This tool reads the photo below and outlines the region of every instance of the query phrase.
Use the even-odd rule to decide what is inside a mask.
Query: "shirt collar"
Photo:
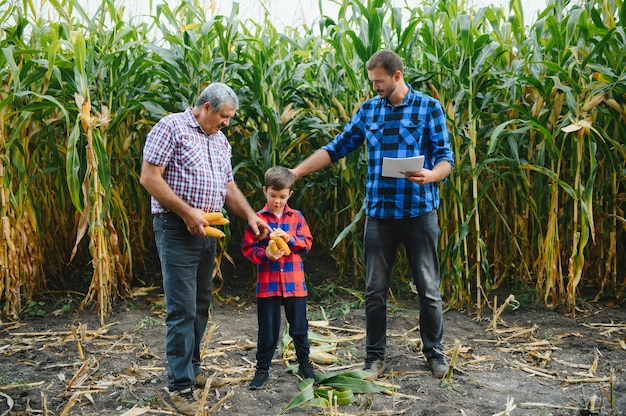
[[[293,213],[293,210],[287,205],[286,204],[283,211],[283,215]],[[273,213],[269,208],[268,204],[266,202],[266,204],[262,210],[261,209],[261,213]]]
[[[193,115],[191,106],[184,111],[184,116],[191,127],[196,128],[200,128],[200,126],[196,119]]]
[[[409,105],[410,102],[414,101],[414,96],[415,92],[411,85],[405,82],[405,83],[409,90],[407,94],[402,103],[401,103],[397,106],[393,106],[388,100],[386,97],[384,101],[385,106],[390,107],[401,107]]]
[[[189,124],[190,127],[193,128],[197,129],[197,130],[210,138],[218,135],[222,132],[221,131],[220,129],[217,133],[211,134],[206,133],[201,127],[193,114],[192,109],[190,106],[189,108],[187,108],[183,114]]]

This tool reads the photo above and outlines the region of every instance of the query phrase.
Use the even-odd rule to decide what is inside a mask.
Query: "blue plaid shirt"
[[[378,96],[366,101],[345,127],[343,132],[323,148],[329,153],[331,160],[335,162],[359,147],[365,141],[367,146],[368,160],[366,187],[366,216],[384,219],[400,219],[417,217],[439,208],[439,183],[419,185],[403,178],[390,178],[382,176],[382,157],[408,157],[425,155],[424,168],[431,169],[438,163],[445,160],[454,166],[454,159],[446,123],[446,117],[440,102],[433,98],[415,90],[408,84],[409,92],[403,103],[395,107],[386,100]]]

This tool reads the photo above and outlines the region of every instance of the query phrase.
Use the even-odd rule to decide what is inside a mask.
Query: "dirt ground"
[[[428,373],[420,347],[417,303],[411,299],[391,306],[389,311],[387,373],[380,381],[387,384],[387,392],[355,394],[354,403],[330,408],[312,407],[292,409],[287,415],[460,415],[473,416],[496,415],[626,415],[626,305],[585,304],[573,319],[541,306],[524,303],[515,308],[517,299],[501,309],[509,293],[501,293],[496,307],[484,308],[481,319],[456,310],[446,311],[444,342],[448,357],[456,356],[453,374],[449,380],[437,380]],[[4,322],[0,324],[0,415],[164,415],[177,414],[170,404],[166,390],[164,342],[165,328],[160,285],[155,284],[152,290],[138,291],[134,299],[116,302],[115,311],[101,327],[99,317],[89,312],[63,314],[64,298],[49,299],[38,305],[46,311],[43,317],[26,317],[19,323]],[[253,391],[246,389],[254,371],[256,331],[256,313],[251,278],[248,270],[225,271],[226,284],[221,290],[211,313],[203,364],[206,374],[214,376],[213,387],[206,390],[206,414],[227,415],[277,415],[297,396],[299,379],[287,368],[282,352],[277,350],[269,381],[264,389]],[[364,308],[358,298],[344,290],[343,295],[328,294],[323,301],[308,303],[313,334],[338,339],[334,354],[340,361],[333,364],[315,364],[318,374],[333,374],[361,368],[364,350]],[[308,264],[311,275],[317,271]]]

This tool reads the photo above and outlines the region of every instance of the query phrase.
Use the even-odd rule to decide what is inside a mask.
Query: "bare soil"
[[[297,415],[515,415],[626,415],[626,307],[623,303],[609,307],[601,303],[585,304],[573,318],[544,307],[527,303],[498,310],[491,298],[491,309],[485,307],[481,318],[455,310],[446,311],[444,342],[449,359],[458,351],[450,380],[438,380],[429,374],[420,348],[418,305],[413,298],[389,305],[387,374],[380,381],[392,385],[386,393],[357,394],[354,403],[332,409],[316,407],[298,408],[287,413]],[[135,298],[117,302],[114,313],[101,325],[99,316],[87,311],[62,314],[62,307],[68,305],[67,297],[46,298],[39,306],[47,310],[43,317],[25,317],[20,323],[0,323],[0,415],[162,415],[177,414],[169,401],[166,386],[164,343],[165,329],[160,284],[147,291],[138,291]],[[269,381],[264,389],[252,391],[246,387],[254,372],[256,333],[257,329],[252,276],[248,267],[237,268],[226,267],[224,273],[225,286],[218,293],[211,315],[203,364],[206,374],[214,377],[212,387],[206,391],[206,413],[221,415],[277,415],[297,396],[299,380],[288,368],[281,352],[277,350]],[[316,323],[326,318],[328,327],[313,326],[311,330],[321,335],[353,338],[339,343],[335,354],[341,361],[335,364],[315,364],[317,373],[327,374],[362,368],[364,348],[364,311],[361,301],[347,291],[338,290],[309,301],[309,318]],[[332,275],[310,263],[307,272],[318,291]],[[499,307],[510,293],[502,293],[497,300]]]

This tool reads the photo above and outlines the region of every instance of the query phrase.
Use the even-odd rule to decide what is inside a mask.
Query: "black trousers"
[[[257,368],[262,369],[268,369],[271,365],[271,361],[281,336],[281,308],[284,306],[285,315],[289,326],[289,334],[293,340],[298,363],[305,363],[309,361],[309,356],[310,350],[308,340],[307,300],[306,297],[270,297],[268,298],[257,298],[258,333],[256,358],[257,360]]]

